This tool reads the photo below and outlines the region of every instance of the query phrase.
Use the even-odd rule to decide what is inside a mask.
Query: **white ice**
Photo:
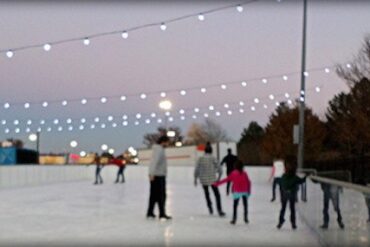
[[[225,196],[225,186],[220,187],[223,208],[227,215],[224,219],[216,215],[212,216],[208,214],[203,192],[200,186],[194,188],[193,181],[193,169],[189,167],[169,167],[168,185],[167,212],[175,218],[171,221],[163,222],[156,220],[146,220],[145,215],[147,207],[149,186],[147,176],[147,168],[129,166],[126,170],[126,184],[114,184],[116,167],[107,167],[103,169],[104,184],[94,186],[92,181],[82,181],[30,187],[26,187],[0,190],[0,246],[11,245],[22,245],[49,246],[53,245],[72,246],[82,245],[91,246],[114,245],[156,245],[173,246],[184,245],[243,246],[320,246],[319,239],[312,229],[305,224],[298,216],[298,229],[293,231],[290,226],[288,209],[285,224],[281,230],[276,229],[279,210],[279,202],[270,203],[271,187],[267,181],[268,171],[257,168],[248,168],[253,185],[252,195],[249,200],[249,216],[250,222],[247,226],[241,219],[242,205],[239,205],[239,218],[235,226],[229,224],[232,211],[232,199]],[[93,166],[90,171],[93,178]]]

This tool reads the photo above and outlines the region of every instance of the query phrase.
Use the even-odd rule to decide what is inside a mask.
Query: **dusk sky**
[[[126,40],[119,33],[90,39],[90,44],[86,47],[81,40],[53,46],[47,53],[42,47],[15,52],[10,60],[3,51],[0,55],[0,140],[12,137],[24,140],[27,148],[34,148],[35,144],[27,141],[26,120],[32,120],[30,127],[33,132],[41,126],[41,152],[54,152],[73,151],[69,146],[70,141],[77,140],[79,145],[74,151],[97,151],[103,143],[121,152],[129,146],[142,147],[143,134],[154,131],[158,126],[157,119],[165,116],[157,105],[162,99],[159,92],[169,92],[166,98],[173,102],[172,114],[174,121],[167,124],[178,126],[186,133],[191,123],[196,122],[203,123],[205,112],[225,128],[232,139],[237,141],[243,129],[254,119],[264,126],[275,107],[276,101],[286,99],[285,92],[293,99],[298,95],[300,82],[299,72],[301,63],[302,1],[258,1],[245,5],[242,13],[233,8],[206,15],[204,22],[195,17],[168,24],[166,31],[161,31],[160,25],[131,32]],[[93,34],[120,30],[190,14],[195,14],[242,1],[59,1],[0,1],[0,50],[5,51],[19,47],[46,43],[78,37],[88,37]],[[358,52],[366,35],[370,34],[370,1],[312,1],[308,0],[307,70],[349,63]],[[323,120],[328,101],[337,93],[347,89],[345,82],[336,76],[332,68],[329,74],[323,69],[310,73],[307,79],[307,103]],[[68,131],[67,118],[73,119],[74,131]],[[180,120],[179,109],[186,109],[186,120]],[[136,113],[143,115],[138,126],[134,125]],[[122,126],[122,115],[128,115],[128,126]],[[239,113],[239,100],[244,102],[244,114]],[[188,90],[185,96],[180,95],[180,90],[195,87],[199,89]],[[84,98],[96,98],[83,105],[79,101]],[[61,106],[61,100],[73,100],[67,106]],[[148,94],[145,101],[138,96],[143,93]],[[99,98],[107,97],[107,102],[102,104]],[[223,82],[228,86],[224,91],[220,86]],[[200,87],[208,88],[206,93],[201,93]],[[120,101],[121,94],[127,96],[127,100]],[[30,102],[30,108],[24,109],[25,102]],[[5,110],[3,105],[8,102],[11,107]],[[261,82],[261,78],[269,78],[266,84]],[[246,88],[240,84],[244,80],[248,82]],[[84,131],[77,130],[81,124],[85,126]],[[276,97],[273,101],[268,98],[271,93]],[[315,91],[315,86],[320,86],[320,94]],[[49,103],[46,108],[40,104],[45,101]],[[99,123],[94,123],[94,117],[99,117]],[[96,124],[96,129],[90,130],[91,124]],[[14,120],[19,120],[20,124],[14,126]],[[150,113],[156,113],[156,118],[151,118]],[[216,110],[208,111],[211,104]],[[232,115],[227,115],[227,110],[232,110]],[[215,111],[220,111],[221,116],[216,116]],[[281,77],[288,74],[288,81]],[[230,105],[229,109],[224,108],[225,103]],[[56,131],[60,125],[64,131]],[[111,121],[106,120],[110,116],[115,118]],[[106,129],[101,128],[102,123],[106,124]],[[199,113],[194,112],[194,108],[199,108]],[[81,123],[82,118],[86,118],[86,123]],[[21,133],[13,132],[18,127]],[[58,118],[58,125],[52,122]],[[150,118],[150,125],[144,122]],[[40,126],[40,120],[47,122]],[[11,133],[4,133],[8,127]],[[111,127],[113,123],[117,124],[116,128]],[[51,125],[52,131],[46,132]],[[196,113],[197,119],[191,118]],[[258,97],[259,103],[253,101]]]

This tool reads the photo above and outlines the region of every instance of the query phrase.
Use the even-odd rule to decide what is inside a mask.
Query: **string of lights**
[[[196,119],[202,114],[204,118],[214,116],[218,117],[224,114],[231,115],[236,112],[242,113],[246,113],[247,111],[254,112],[259,109],[268,109],[273,103],[274,107],[279,106],[281,102],[285,102],[289,105],[293,105],[295,99],[292,91],[278,94],[270,94],[263,97],[255,97],[237,101],[214,105],[200,106],[179,109],[175,111],[170,111],[162,112],[154,111],[150,113],[142,113],[102,116],[97,116],[89,118],[44,119],[10,120],[12,121],[1,120],[1,125],[3,126],[5,134],[13,133],[18,134],[22,132],[30,133],[33,132],[50,132],[54,130],[60,132],[64,130],[72,131],[77,130],[97,129],[99,128],[104,129],[110,127],[115,128],[121,125],[125,127],[130,124],[137,126],[143,123],[147,124],[154,123],[162,124],[164,121],[173,122],[176,118],[180,120],[185,120],[187,116]],[[314,91],[319,94],[322,89],[322,85],[308,88],[307,92]],[[24,125],[23,131],[19,125]],[[301,96],[298,100],[305,100]],[[252,101],[247,105],[247,101]],[[122,122],[118,125],[117,121]]]
[[[207,15],[219,12],[230,9],[235,8],[238,13],[243,12],[244,8],[242,8],[246,5],[259,1],[260,0],[247,0],[249,1],[244,1],[237,4],[228,5],[221,7],[211,9],[191,14],[181,16],[174,18],[146,24],[125,28],[118,30],[104,32],[87,35],[79,36],[81,37],[62,39],[63,40],[50,41],[37,44],[33,44],[17,47],[6,49],[1,49],[0,52],[5,54],[7,58],[12,58],[15,56],[15,52],[32,49],[38,49],[42,48],[44,51],[48,52],[55,46],[67,43],[76,42],[82,42],[83,45],[88,46],[90,45],[92,40],[96,38],[107,36],[115,35],[119,34],[123,39],[127,39],[131,33],[139,30],[151,28],[155,27],[159,27],[163,31],[167,30],[167,25],[173,23],[188,19],[194,18],[196,17],[200,22],[205,21]]]
[[[291,72],[282,74],[264,76],[243,80],[212,84],[210,85],[203,85],[192,87],[172,89],[171,90],[151,91],[138,93],[114,95],[109,95],[94,97],[90,97],[74,98],[58,100],[44,100],[21,102],[8,102],[2,103],[1,109],[9,111],[11,108],[19,106],[25,109],[29,109],[32,107],[38,107],[47,108],[52,105],[57,105],[67,107],[73,103],[84,105],[86,105],[91,102],[97,102],[103,104],[105,104],[113,100],[117,100],[124,102],[130,99],[136,99],[145,100],[149,97],[157,97],[164,98],[171,94],[177,94],[181,96],[185,96],[189,94],[187,93],[200,92],[205,95],[209,89],[216,89],[227,90],[231,86],[239,86],[243,88],[247,87],[251,83],[261,83],[265,85],[274,80],[280,80],[283,82],[289,81],[289,78],[300,74],[300,72]],[[304,75],[308,77],[311,73],[322,73],[329,74],[337,66],[333,65],[329,65],[318,68],[310,69],[304,72]],[[348,63],[346,65],[349,69],[352,65]]]

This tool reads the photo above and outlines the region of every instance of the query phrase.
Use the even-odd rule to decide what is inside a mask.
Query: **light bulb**
[[[86,104],[87,103],[87,99],[82,99],[81,102],[81,104]]]
[[[86,119],[84,118],[83,118],[79,121],[82,123],[86,123]]]
[[[206,93],[206,88],[201,88],[201,92],[204,93]]]
[[[102,102],[100,103],[106,103],[107,102],[107,98],[106,97],[102,97],[100,101]]]
[[[226,108],[229,108],[229,104],[224,104],[225,109]]]
[[[12,58],[14,56],[14,52],[12,50],[8,50],[6,53],[6,55],[8,58]]]
[[[224,90],[228,88],[227,87],[225,84],[222,84],[221,86],[222,87],[220,88]]]
[[[165,92],[161,92],[160,95],[162,98],[166,97],[166,93]]]
[[[288,98],[290,97],[289,93],[285,93],[285,97]]]
[[[156,113],[151,113],[151,117],[154,118],[156,117]]]
[[[268,82],[266,78],[263,78],[262,81],[263,84],[267,84],[267,82]]]
[[[238,12],[241,12],[239,13],[243,12],[243,7],[240,5],[239,4],[236,8]]]
[[[186,95],[186,91],[185,90],[181,90],[180,93],[183,97],[184,96]]]
[[[63,101],[62,102],[62,106],[65,106],[69,103],[65,100]]]
[[[258,98],[255,98],[254,101],[257,105],[259,102],[260,102]]]
[[[252,111],[255,111],[256,109],[253,105],[251,108]]]
[[[329,68],[325,68],[325,73],[330,73],[330,69]]]
[[[198,17],[198,18],[200,21],[204,21],[205,19],[204,15],[203,14],[199,14]]]
[[[315,90],[318,94],[321,90],[320,87],[316,87]]]
[[[5,110],[6,109],[10,108],[10,104],[9,103],[5,103],[4,106]]]
[[[212,105],[210,105],[209,108],[210,111],[213,111],[214,110],[214,106]]]
[[[194,112],[199,112],[201,110],[198,108],[194,108]]]
[[[48,44],[44,44],[43,49],[46,51],[50,51],[51,47],[51,45],[47,43]]]
[[[167,29],[167,25],[166,27],[165,23],[163,23],[160,25],[160,29],[163,31],[165,31]]]
[[[309,76],[309,72],[305,71],[304,74],[305,77],[308,77]]]
[[[240,108],[239,111],[240,113],[244,113],[244,109]]]
[[[240,106],[244,106],[246,104],[242,101],[240,101],[239,104]]]
[[[227,113],[228,115],[232,115],[232,111],[230,110],[228,110]]]
[[[115,128],[117,127],[117,123],[112,123],[112,127]]]
[[[66,121],[67,124],[71,124],[72,123],[72,119],[70,118],[69,117]]]
[[[125,126],[129,125],[128,124],[128,122],[127,121],[123,121],[122,125]]]
[[[43,108],[44,107],[47,107],[48,105],[48,101],[47,103],[46,101],[42,103]]]
[[[24,106],[24,108],[28,109],[30,107],[30,103],[25,103]]]
[[[123,31],[121,34],[122,38],[127,39],[128,37],[128,32],[127,31]]]
[[[83,42],[84,46],[85,44],[86,46],[90,44],[90,42],[89,38],[85,37],[87,38],[84,38]]]
[[[284,81],[287,81],[288,80],[288,76],[284,75],[283,78]]]
[[[142,99],[146,99],[147,95],[143,93],[143,94],[140,95],[141,100]]]
[[[136,116],[137,119],[140,119],[141,118],[141,114],[139,113],[137,113]]]
[[[107,120],[108,118],[108,121],[112,122],[110,121],[113,121],[114,117],[112,116],[108,116]]]
[[[125,101],[126,100],[126,96],[122,95],[120,98],[121,101]]]
[[[269,97],[270,100],[274,100],[275,96],[274,98],[274,95],[270,94]]]

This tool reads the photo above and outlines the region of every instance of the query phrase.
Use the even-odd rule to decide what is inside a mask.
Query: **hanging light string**
[[[80,37],[58,40],[50,42],[47,42],[16,47],[9,49],[0,49],[0,53],[5,53],[8,58],[12,58],[15,54],[15,52],[25,50],[42,48],[46,51],[50,51],[52,47],[58,45],[78,41],[82,41],[84,45],[89,45],[91,40],[91,39],[119,34],[121,34],[122,38],[127,39],[129,34],[129,33],[140,30],[158,26],[160,27],[162,31],[165,31],[167,27],[166,24],[178,22],[183,20],[192,18],[197,17],[201,21],[205,20],[205,15],[213,14],[214,13],[219,12],[233,8],[236,8],[237,12],[243,12],[243,6],[259,1],[260,0],[250,0],[248,1],[244,1],[237,4],[228,5],[204,11],[173,18],[165,20],[158,22],[149,23],[128,28],[112,31],[104,32],[81,36]]]
[[[161,96],[159,97],[164,98],[171,94],[178,93],[182,96],[186,95],[190,92],[196,92],[207,93],[208,90],[214,88],[219,88],[225,90],[230,86],[235,85],[239,85],[242,87],[247,87],[249,83],[257,83],[268,84],[270,80],[275,80],[279,79],[283,81],[288,81],[291,76],[295,76],[300,74],[300,72],[290,72],[283,74],[273,75],[258,77],[245,80],[234,81],[201,86],[189,87],[157,91],[159,90],[140,93],[125,94],[117,95],[109,95],[94,97],[73,98],[69,99],[57,100],[44,100],[21,102],[4,102],[0,104],[0,109],[8,110],[14,106],[22,106],[26,109],[36,106],[41,106],[45,108],[49,107],[51,104],[58,105],[67,106],[71,103],[77,103],[85,105],[92,101],[99,101],[104,104],[113,99],[117,99],[123,102],[130,98],[146,100],[150,96]],[[304,72],[305,76],[309,76],[311,72],[312,73],[325,72],[323,73],[329,74],[337,65],[331,65],[322,67],[311,69]],[[348,62],[347,67],[351,66]]]
[[[168,122],[173,122],[177,116],[180,120],[185,120],[185,116],[190,115],[195,119],[202,113],[204,117],[208,117],[213,114],[216,116],[221,116],[221,112],[225,112],[230,116],[236,108],[240,113],[244,113],[248,110],[253,112],[258,109],[258,105],[264,109],[268,109],[272,102],[275,106],[279,106],[283,101],[290,105],[294,103],[293,92],[287,92],[283,93],[277,94],[272,94],[262,97],[245,98],[247,99],[227,103],[204,106],[195,106],[181,109],[174,111],[160,112],[156,111],[152,112],[118,115],[98,116],[87,118],[45,119],[37,120],[33,119],[23,120],[0,120],[5,134],[11,133],[11,124],[14,124],[14,133],[18,134],[22,132],[30,133],[31,131],[40,132],[44,129],[45,132],[50,132],[54,129],[60,132],[64,130],[70,130],[68,131],[79,130],[92,129],[112,127],[114,128],[120,126],[116,122],[119,118],[125,128],[130,123],[138,126],[142,121],[147,124],[154,122],[161,124],[164,120],[161,117],[167,118]],[[314,91],[319,94],[322,89],[322,85],[308,88],[307,92]],[[26,126],[23,132],[19,126],[23,124]],[[252,101],[252,103],[247,105],[247,101]],[[31,127],[36,124],[38,127]]]

